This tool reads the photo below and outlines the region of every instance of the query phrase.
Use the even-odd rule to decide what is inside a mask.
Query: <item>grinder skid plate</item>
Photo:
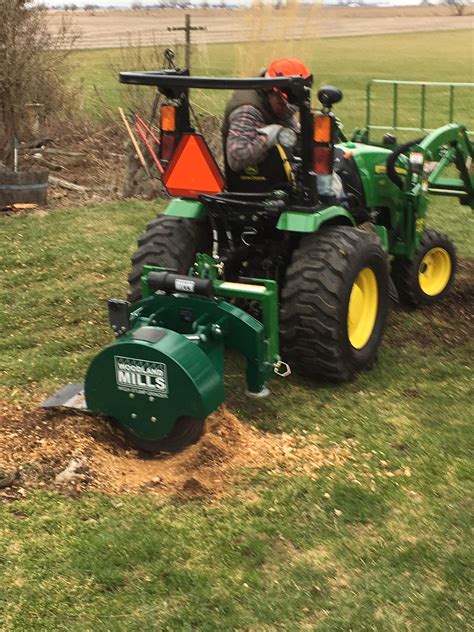
[[[69,408],[84,412],[88,410],[87,407],[84,392],[84,383],[75,383],[66,386],[60,390],[55,394],[40,405],[40,408]]]

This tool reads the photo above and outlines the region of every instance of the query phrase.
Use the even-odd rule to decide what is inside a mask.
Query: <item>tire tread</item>
[[[337,381],[345,381],[351,379],[358,367],[348,361],[341,344],[341,314],[345,309],[341,290],[352,269],[352,263],[361,249],[377,247],[383,253],[377,235],[354,228],[338,226],[329,228],[303,238],[300,243],[287,270],[286,279],[281,299],[282,304],[280,325],[283,358],[299,372],[307,376]]]
[[[128,277],[129,289],[128,300],[133,303],[141,298],[141,286],[140,281],[144,265],[155,265],[177,270],[181,274],[186,274],[193,262],[195,253],[209,249],[210,235],[207,222],[200,220],[165,216],[161,215],[148,223],[145,232],[138,238],[138,248],[131,257],[132,267]]]

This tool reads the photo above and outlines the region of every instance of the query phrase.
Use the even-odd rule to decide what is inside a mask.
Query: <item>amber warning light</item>
[[[171,196],[197,197],[203,193],[211,194],[221,192],[224,186],[224,179],[204,139],[200,134],[183,134],[183,135],[169,163],[163,176],[163,183]]]
[[[332,132],[331,123],[331,116],[317,115],[314,120],[314,141],[318,142],[327,143],[331,143],[331,130]]]
[[[174,106],[170,106],[162,105],[160,109],[161,113],[161,130],[169,132],[174,132],[176,129],[176,109]]]
[[[176,141],[176,106],[162,105],[160,109],[161,119],[160,127],[161,129],[160,158],[164,161],[169,161],[171,158],[175,149]]]
[[[333,145],[332,147],[333,124],[332,117],[328,115],[321,115],[317,114],[314,119],[314,131],[313,138],[314,142],[313,151],[313,169],[317,175],[330,175],[333,169],[332,165],[333,161]]]

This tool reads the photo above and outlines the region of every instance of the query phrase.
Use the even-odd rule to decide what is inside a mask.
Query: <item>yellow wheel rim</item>
[[[348,314],[348,336],[351,344],[355,349],[360,349],[366,345],[372,334],[375,324],[378,308],[378,287],[376,278],[374,273],[371,269],[366,267],[358,275],[353,285],[349,301]]]
[[[424,256],[420,263],[418,271],[418,281],[421,289],[427,296],[435,296],[441,293],[446,287],[451,277],[452,265],[451,258],[448,252],[444,248],[436,247],[428,251]]]

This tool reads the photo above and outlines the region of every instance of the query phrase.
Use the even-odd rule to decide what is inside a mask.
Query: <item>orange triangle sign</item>
[[[211,194],[221,192],[224,186],[224,179],[215,160],[212,155],[203,137],[197,134],[185,133],[182,137],[163,175],[163,182],[170,194],[176,196],[197,197],[203,193]]]

